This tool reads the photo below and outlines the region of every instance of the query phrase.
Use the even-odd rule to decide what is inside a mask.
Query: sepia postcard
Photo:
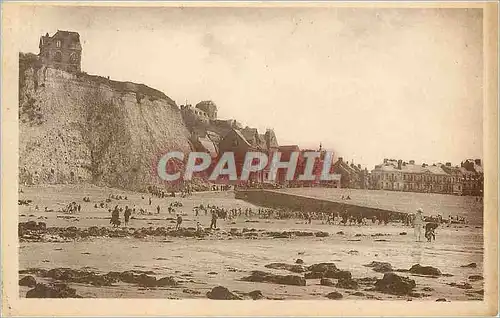
[[[6,2],[2,6],[2,315],[11,316],[496,316],[498,311],[498,9],[497,2],[160,2]]]

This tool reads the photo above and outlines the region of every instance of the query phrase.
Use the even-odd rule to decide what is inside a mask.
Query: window
[[[54,61],[59,62],[63,61],[62,60],[62,53],[60,51],[56,51],[58,52],[55,52],[54,57]]]
[[[61,41],[59,40],[56,41],[56,46],[57,48],[61,48]]]
[[[76,53],[71,53],[70,58],[70,62],[73,63],[77,63],[78,61],[78,54]]]

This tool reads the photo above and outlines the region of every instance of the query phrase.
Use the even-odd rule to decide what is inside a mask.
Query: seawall
[[[388,214],[393,219],[403,219],[407,214],[405,213],[381,209],[363,206],[342,202],[338,202],[301,195],[285,193],[279,191],[255,189],[249,190],[239,190],[235,191],[235,198],[243,200],[261,206],[272,208],[283,208],[298,211],[298,210],[310,212],[341,212],[346,210],[350,215],[357,215],[361,214],[367,218],[384,216]]]

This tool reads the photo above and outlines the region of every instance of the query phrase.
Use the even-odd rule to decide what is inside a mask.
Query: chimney
[[[410,164],[414,165],[415,163],[415,161],[413,160],[409,160],[409,164]]]
[[[451,167],[451,162],[446,162],[446,164],[444,164],[448,167]]]
[[[383,162],[385,165],[388,161],[388,159],[386,158],[385,159],[384,157]]]
[[[481,166],[481,159],[475,159],[475,164],[479,166]]]
[[[397,161],[397,167],[400,171],[401,170],[402,164],[402,160],[401,159]]]

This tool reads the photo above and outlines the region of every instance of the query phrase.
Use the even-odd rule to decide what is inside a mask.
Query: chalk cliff
[[[183,121],[180,111],[175,102],[161,92],[140,84],[112,81],[103,77],[93,76],[82,73],[74,74],[51,68],[41,66],[34,55],[20,53],[19,97],[19,184],[68,183],[90,182],[96,184],[135,190],[144,190],[147,186],[161,182],[156,176],[156,159],[167,151],[179,151],[186,152],[190,151],[189,133]]]

